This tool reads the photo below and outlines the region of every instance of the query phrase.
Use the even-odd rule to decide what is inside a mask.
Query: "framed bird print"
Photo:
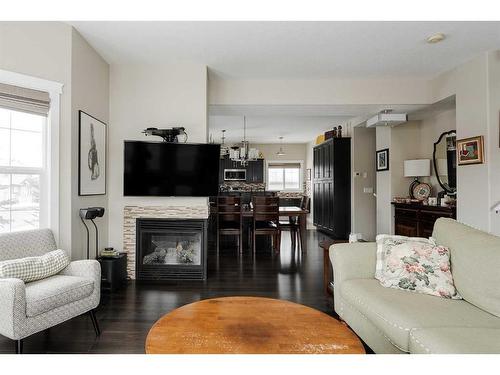
[[[103,122],[90,115],[80,109],[79,114],[79,196],[98,195],[106,195],[106,161],[107,125]]]

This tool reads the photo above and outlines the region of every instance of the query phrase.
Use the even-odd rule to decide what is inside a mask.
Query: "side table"
[[[324,240],[319,243],[320,248],[323,249],[323,285],[325,294],[329,295],[333,294],[332,284],[333,278],[333,272],[329,256],[329,249],[331,245],[341,243],[348,243],[348,240],[334,239],[327,239],[329,240]]]
[[[116,257],[100,257],[97,259],[101,265],[101,288],[104,290],[108,290],[114,292],[126,283],[127,279],[127,256],[125,253],[121,253]]]

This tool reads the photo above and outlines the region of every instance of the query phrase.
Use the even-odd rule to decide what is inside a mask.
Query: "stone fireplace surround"
[[[124,206],[123,233],[123,250],[127,255],[127,274],[131,279],[135,279],[136,249],[136,219],[141,218],[150,218],[189,219],[208,219],[209,215],[209,205],[185,206]]]

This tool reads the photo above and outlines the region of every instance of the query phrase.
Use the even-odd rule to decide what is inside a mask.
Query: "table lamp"
[[[417,159],[413,160],[404,160],[404,177],[414,177],[414,181],[410,184],[409,189],[409,194],[411,198],[415,198],[414,193],[414,188],[421,183],[418,179],[420,177],[426,177],[430,176],[430,159]]]

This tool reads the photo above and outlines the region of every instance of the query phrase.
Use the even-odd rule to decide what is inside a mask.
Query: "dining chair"
[[[261,235],[267,235],[272,237],[272,246],[277,253],[280,250],[281,234],[279,223],[279,197],[259,196],[254,196],[252,199],[253,213],[252,238],[252,244],[254,256],[256,251],[256,236]]]
[[[300,217],[296,216],[291,216],[284,220],[280,220],[280,230],[289,230],[291,235],[292,245],[295,243],[295,240],[298,240],[300,244],[300,236],[299,223]],[[303,210],[310,211],[310,197],[303,195],[300,201],[300,208]]]
[[[243,232],[242,221],[242,206],[240,197],[230,196],[221,196],[217,198],[217,254],[219,254],[220,242],[220,236],[237,236],[237,238],[239,253],[241,254],[243,250],[243,245],[242,236]]]

